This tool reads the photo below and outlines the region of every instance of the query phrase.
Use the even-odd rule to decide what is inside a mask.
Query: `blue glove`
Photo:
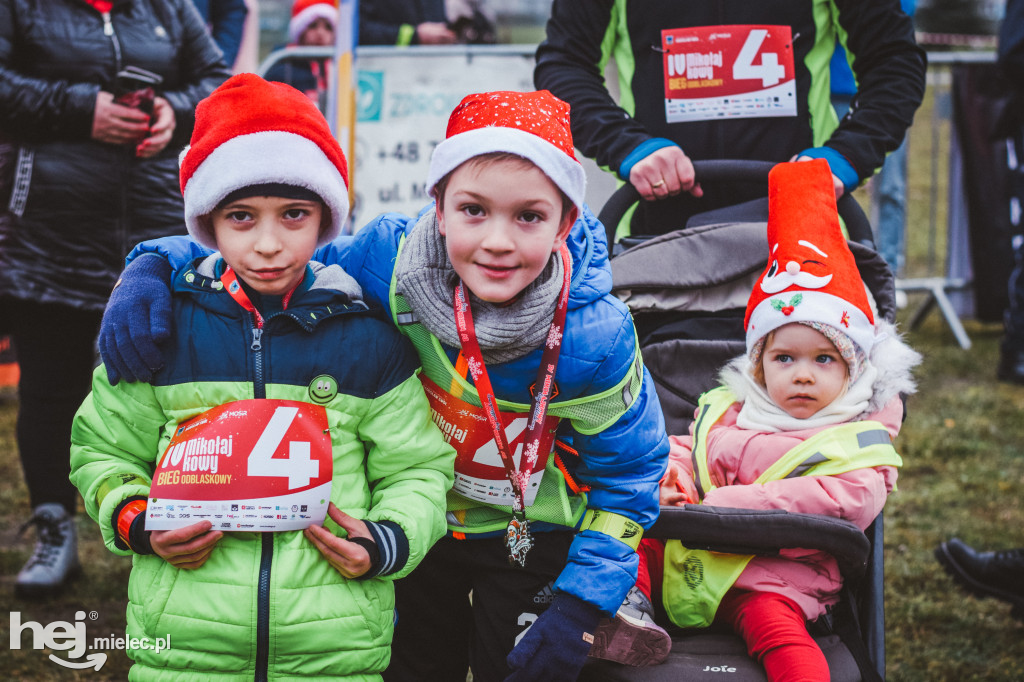
[[[602,615],[598,608],[574,596],[559,592],[549,608],[541,615],[507,657],[507,663],[513,672],[504,682],[571,682],[576,680],[591,648],[594,631]]]
[[[162,367],[164,358],[157,344],[169,338],[171,330],[171,289],[172,267],[164,257],[155,255],[147,255],[135,259],[125,269],[112,292],[102,319],[98,341],[99,352],[105,365],[109,382],[114,385],[122,378],[129,382],[149,381],[155,371]]]

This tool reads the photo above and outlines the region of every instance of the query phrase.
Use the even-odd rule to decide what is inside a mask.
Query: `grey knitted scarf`
[[[553,255],[549,263],[534,282],[527,286],[515,302],[501,306],[482,301],[469,292],[470,301],[477,338],[486,364],[504,363],[523,357],[546,341],[563,279],[561,259]],[[445,238],[439,233],[435,211],[423,216],[407,237],[396,265],[397,289],[406,299],[421,323],[445,344],[457,348],[461,348],[453,312],[454,289],[459,280],[447,256]]]

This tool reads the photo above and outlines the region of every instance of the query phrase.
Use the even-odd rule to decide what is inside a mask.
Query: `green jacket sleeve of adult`
[[[93,389],[79,409],[73,421],[71,440],[71,480],[82,494],[87,514],[98,523],[104,543],[114,554],[131,555],[131,550],[118,548],[115,543],[116,532],[111,523],[114,510],[125,499],[139,495],[148,496],[163,428],[167,420],[154,395],[153,387],[145,382],[129,383],[123,381],[111,387],[101,364],[93,373]]]
[[[421,383],[416,376],[411,376],[388,392],[374,399],[370,411],[359,425],[359,434],[367,448],[366,470],[371,492],[371,505],[367,520],[376,522],[391,521],[400,526],[408,541],[408,559],[404,566],[393,572],[386,572],[379,577],[386,579],[402,578],[416,567],[430,548],[446,531],[445,517],[446,493],[453,484],[455,452],[433,423],[430,408]]]

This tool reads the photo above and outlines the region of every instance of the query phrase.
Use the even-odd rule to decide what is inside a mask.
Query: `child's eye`
[[[781,353],[775,356],[775,361],[782,363],[788,363],[792,361],[792,357],[787,354]]]
[[[475,204],[467,204],[460,207],[460,210],[467,215],[471,217],[478,217],[482,216],[484,212],[482,206]]]
[[[521,221],[528,223],[534,223],[541,222],[544,218],[541,214],[531,211],[526,211],[521,216]]]
[[[251,219],[251,214],[245,211],[237,210],[231,212],[227,214],[227,218],[232,221],[237,222],[245,222]]]
[[[835,358],[827,354],[823,354],[816,357],[816,362],[822,364],[827,364],[835,362]]]
[[[298,208],[292,208],[285,211],[284,218],[291,220],[299,220],[311,214],[309,210]]]

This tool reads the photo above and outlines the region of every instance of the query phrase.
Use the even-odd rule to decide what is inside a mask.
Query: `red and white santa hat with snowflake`
[[[325,244],[339,234],[348,217],[348,174],[345,156],[322,114],[305,94],[286,84],[267,81],[255,74],[243,73],[229,79],[197,105],[191,143],[180,154],[180,184],[184,199],[186,227],[194,240],[210,248],[217,249],[208,215],[229,195],[245,188],[266,186],[268,195],[289,196],[288,187],[307,190],[321,199],[331,213],[331,222],[320,235],[319,244]]]
[[[500,91],[472,94],[465,97],[450,115],[445,140],[436,147],[431,158],[426,188],[433,197],[437,182],[471,158],[489,153],[506,152],[524,157],[540,168],[581,212],[584,200],[586,181],[583,167],[575,156],[569,122],[570,105],[544,90],[530,92]]]
[[[854,365],[848,355],[858,350],[869,356],[875,339],[874,317],[864,284],[840,226],[831,172],[827,161],[820,159],[806,162],[780,163],[769,174],[769,213],[767,229],[769,256],[767,268],[755,285],[749,299],[745,317],[746,343],[749,355],[760,355],[761,340],[772,331],[790,322],[800,322],[819,330],[833,341],[853,371]],[[856,349],[848,348],[844,336],[856,344]]]
[[[290,44],[297,44],[303,33],[318,19],[326,19],[332,27],[336,27],[338,19],[338,13],[337,0],[295,0],[292,7],[288,30]]]

